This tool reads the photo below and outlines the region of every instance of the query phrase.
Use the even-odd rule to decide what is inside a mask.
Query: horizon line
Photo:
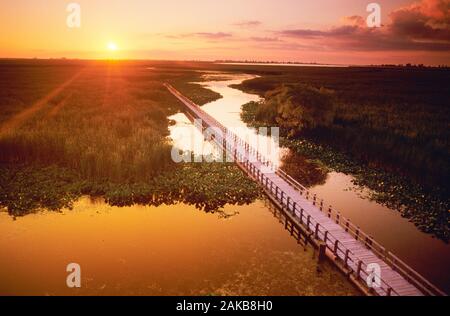
[[[233,63],[238,64],[258,64],[262,66],[269,66],[278,64],[283,66],[308,65],[326,66],[330,67],[335,66],[340,67],[344,66],[349,67],[414,67],[418,68],[422,67],[427,68],[450,68],[450,64],[439,64],[435,65],[420,63],[413,63],[409,62],[394,64],[396,63],[368,64],[357,64],[335,63],[309,62],[291,61],[245,60],[228,60],[218,59],[212,60],[190,59],[162,59],[154,58],[156,59],[136,58],[129,59],[113,58],[78,58],[56,57],[40,58],[42,57],[0,57],[0,61],[9,60],[32,60],[53,61],[57,60],[62,61],[108,61],[112,62],[129,61],[154,62],[192,62],[205,63],[229,65]]]

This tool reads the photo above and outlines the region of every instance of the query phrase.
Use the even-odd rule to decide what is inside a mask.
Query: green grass
[[[46,72],[40,67],[17,69],[13,78],[8,78],[10,82],[8,89],[3,91],[0,101],[2,108],[2,120],[13,125],[0,136],[0,161],[4,163],[24,164],[35,163],[46,165],[54,164],[75,170],[82,176],[89,179],[105,178],[116,181],[131,181],[148,179],[161,171],[171,167],[170,158],[171,146],[167,139],[167,115],[174,114],[178,106],[154,74],[147,75],[139,69],[129,68],[114,64],[88,65],[88,67],[76,80],[56,97],[46,102],[35,112],[24,120],[14,123],[23,108],[17,106],[22,91],[31,98],[34,94],[34,100],[30,99],[27,103],[31,106],[46,94],[39,89],[44,79],[36,81],[37,74],[30,77],[29,72]],[[142,84],[134,85],[133,81],[136,74],[142,75]],[[144,91],[153,91],[154,96],[138,94]],[[52,87],[56,87],[68,79],[60,78],[61,82],[53,83]],[[23,85],[23,77],[28,77],[31,82]],[[75,68],[68,77],[84,68]],[[11,84],[17,78],[16,85]],[[6,102],[5,96],[10,96]]]
[[[209,211],[222,207],[226,203],[251,202],[259,192],[239,170],[226,165],[211,168],[179,165],[171,160],[172,145],[168,135],[169,116],[181,110],[179,101],[162,85],[167,81],[173,83],[185,93],[200,103],[205,103],[216,99],[221,96],[190,82],[200,81],[200,73],[191,70],[174,68],[147,69],[146,63],[119,62],[1,61],[0,66],[0,84],[3,88],[0,92],[0,164],[2,169],[0,204],[15,216],[27,214],[43,208],[54,210],[70,206],[72,202],[82,194],[105,197],[113,205],[126,205],[146,202],[153,204],[161,200],[171,203],[181,201],[198,205],[202,209]],[[221,179],[231,178],[222,185],[214,180],[214,172],[221,173]],[[197,172],[205,173],[201,179],[194,177]],[[207,183],[216,183],[221,193]]]

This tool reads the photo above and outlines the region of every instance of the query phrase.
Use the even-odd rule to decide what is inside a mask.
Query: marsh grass
[[[360,160],[367,165],[380,167],[388,171],[408,177],[413,181],[431,187],[439,186],[446,188],[450,174],[450,132],[449,128],[450,112],[450,71],[446,69],[398,69],[367,67],[333,68],[324,68],[292,67],[292,69],[282,69],[274,67],[273,73],[262,73],[261,77],[246,81],[234,87],[249,92],[256,93],[267,99],[264,105],[253,111],[258,121],[283,122],[284,116],[291,117],[296,114],[293,110],[307,106],[312,108],[319,107],[321,103],[307,97],[297,98],[306,85],[332,92],[334,103],[333,111],[328,111],[329,118],[317,126],[310,126],[299,124],[286,127],[285,131],[299,138],[306,138],[319,144],[332,147],[336,150],[345,152],[354,159]],[[289,94],[283,95],[282,86],[291,88]],[[276,102],[277,98],[289,106]],[[320,121],[316,117],[312,121]]]
[[[368,187],[371,191],[371,199],[392,209],[400,211],[403,217],[407,218],[415,224],[420,230],[432,234],[446,242],[450,241],[450,203],[448,197],[448,189],[437,186],[431,188],[420,184],[403,175],[390,172],[376,165],[367,164],[364,160],[357,159],[331,146],[322,144],[300,137],[289,137],[285,135],[279,139],[281,146],[290,149],[290,154],[283,160],[283,169],[305,185],[316,185],[325,181],[327,169],[352,175],[354,184],[361,187]],[[257,119],[257,108],[261,105],[254,102],[246,104],[242,108],[243,112],[241,116],[244,122],[253,127],[263,126],[268,123]]]
[[[56,210],[70,205],[80,195],[102,196],[113,205],[129,205],[133,203],[174,203],[179,200],[194,204],[202,209],[210,211],[229,203],[251,202],[258,191],[238,168],[217,165],[213,168],[194,166],[190,167],[176,164],[171,159],[172,144],[168,137],[168,117],[181,109],[179,103],[162,84],[167,81],[172,82],[189,96],[201,104],[215,99],[221,96],[192,82],[201,80],[199,73],[182,69],[147,69],[143,65],[123,62],[35,62],[31,64],[16,62],[3,62],[0,83],[4,88],[0,93],[0,140],[1,192],[0,207],[6,207],[13,216],[23,215],[42,209]],[[217,175],[223,180],[231,179],[225,182],[214,180]]]
[[[89,179],[103,178],[115,181],[126,181],[145,180],[170,167],[170,145],[167,139],[167,115],[175,112],[165,107],[164,98],[170,99],[161,83],[148,76],[146,84],[139,87],[139,91],[152,90],[157,95],[158,100],[150,99],[145,95],[137,96],[131,92],[132,81],[127,80],[127,72],[139,71],[134,69],[123,69],[116,65],[106,65],[88,68],[73,85],[67,88],[64,94],[69,96],[57,113],[48,114],[61,100],[54,100],[47,103],[37,113],[21,124],[5,132],[0,139],[0,161],[4,163],[38,163],[44,165],[54,164],[76,170],[83,177]]]

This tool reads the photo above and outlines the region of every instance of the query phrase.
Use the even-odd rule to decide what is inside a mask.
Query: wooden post
[[[340,222],[340,212],[338,212],[337,215],[336,219],[336,223],[339,224]]]
[[[315,239],[318,239],[319,238],[318,234],[319,232],[319,228],[320,224],[318,223],[317,222],[315,229]]]
[[[348,232],[349,230],[349,228],[350,220],[348,219],[347,218],[346,227],[345,231]]]
[[[318,261],[321,262],[326,258],[326,248],[327,248],[325,243],[319,243],[319,248]]]
[[[360,229],[358,226],[356,233],[355,238],[357,241],[359,239]]]
[[[328,235],[329,232],[327,231],[325,231],[324,239],[325,245],[327,243]]]
[[[307,220],[307,228],[309,232],[310,230],[310,221],[311,217],[312,216],[308,215]]]
[[[345,255],[344,266],[346,267],[348,266],[348,262],[347,264],[349,258],[349,254],[350,250],[348,248]]]
[[[334,253],[337,257],[338,246],[339,240],[336,240],[334,246]]]
[[[328,211],[328,217],[331,218],[332,208],[332,207],[330,204]]]
[[[315,207],[316,203],[317,195],[315,194],[314,193],[313,200],[313,204]]]
[[[358,262],[357,271],[357,276],[358,280],[360,278],[360,274],[362,267],[362,261],[360,261]]]
[[[365,244],[368,249],[371,249],[372,243],[371,237],[369,236],[367,236],[365,240]]]

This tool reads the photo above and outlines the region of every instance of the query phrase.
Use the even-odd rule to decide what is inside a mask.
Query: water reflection
[[[309,187],[317,185],[325,184],[327,179],[328,171],[322,166],[317,162],[309,160],[302,156],[296,154],[287,149],[281,159],[281,168],[292,177],[298,181],[306,187]]]
[[[49,212],[30,215],[13,221],[6,213],[0,213],[0,295],[210,295],[357,295],[358,293],[339,272],[327,263],[318,265],[310,247],[305,252],[274,218],[262,201],[246,206],[226,206],[223,211],[227,214],[239,214],[231,217],[223,217],[198,211],[192,206],[183,205],[151,207],[139,206],[121,208],[108,206],[102,202],[84,198],[76,203],[73,210],[60,213]],[[65,286],[66,273],[65,266],[72,262],[80,263],[82,270],[82,288],[74,290]]]

